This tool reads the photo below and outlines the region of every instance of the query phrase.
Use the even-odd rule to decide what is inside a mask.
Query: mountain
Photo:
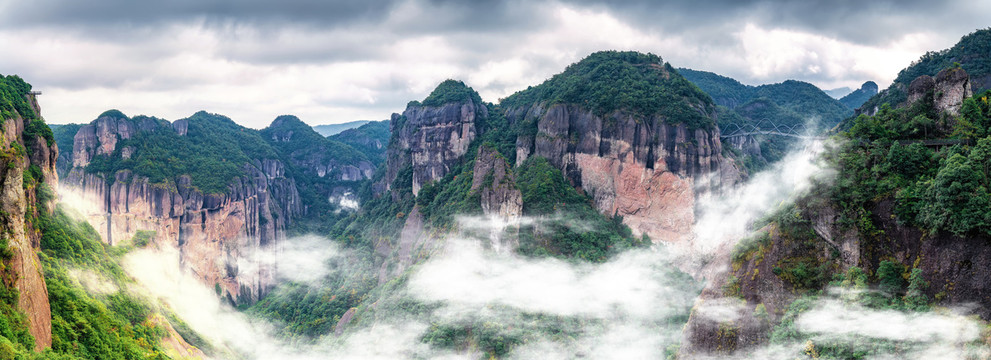
[[[727,275],[711,283],[703,293],[700,303],[726,297],[742,303],[734,321],[718,323],[693,315],[685,329],[691,347],[681,349],[683,355],[710,353],[748,352],[760,345],[787,342],[813,344],[810,336],[796,334],[794,320],[818,297],[828,292],[851,294],[848,300],[866,309],[905,312],[919,316],[933,309],[965,306],[982,320],[991,317],[991,283],[984,274],[991,272],[991,264],[983,259],[991,254],[988,226],[991,204],[988,188],[991,147],[991,91],[973,92],[983,87],[981,78],[971,79],[964,67],[945,63],[951,59],[967,60],[976,72],[991,58],[986,42],[976,44],[973,39],[984,38],[990,32],[983,30],[965,37],[956,48],[930,54],[901,72],[896,83],[870,101],[891,101],[852,119],[836,137],[841,143],[821,157],[836,172],[835,180],[817,183],[809,192],[757,224],[754,237],[738,244],[720,265],[731,269]],[[844,358],[852,354],[885,354],[884,344],[838,344],[815,347],[817,357]],[[947,64],[932,75],[919,69]],[[968,47],[977,45],[983,56]],[[902,79],[909,74],[918,75],[913,79]]]
[[[881,105],[887,103],[893,106],[901,105],[908,100],[909,87],[912,81],[924,75],[935,78],[941,70],[953,67],[958,67],[966,71],[969,76],[969,84],[971,93],[978,93],[991,88],[991,56],[988,55],[991,50],[991,28],[976,31],[961,38],[959,42],[949,49],[928,52],[906,68],[900,71],[896,78],[890,86],[865,102],[858,112],[872,115],[880,109]]]
[[[57,172],[60,178],[65,178],[72,167],[73,145],[74,136],[82,125],[80,124],[65,124],[63,125],[50,125],[57,143],[60,150],[56,165]]]
[[[377,167],[385,161],[385,153],[390,136],[389,123],[388,119],[383,121],[372,121],[358,127],[345,130],[335,135],[328,136],[332,139],[347,144],[366,155]]]
[[[682,68],[677,71],[713,98],[717,104],[734,110],[748,105],[748,103],[765,99],[771,100],[774,106],[781,108],[782,118],[747,118],[753,123],[765,120],[775,124],[791,124],[798,119],[805,121],[811,118],[817,118],[817,126],[831,127],[852,114],[851,109],[811,84],[799,81],[789,80],[781,83],[756,86],[745,85],[731,78],[708,72]],[[767,106],[772,104],[764,101]]]
[[[867,81],[858,90],[853,91],[839,99],[839,101],[849,108],[852,109],[857,109],[872,97],[878,93],[878,85],[872,81]]]
[[[0,160],[0,230],[4,235],[0,244],[0,333],[0,356],[6,359],[71,358],[129,359],[156,358],[179,352],[195,356],[204,354],[184,340],[167,320],[158,321],[167,310],[159,309],[130,290],[136,285],[118,263],[118,252],[104,247],[94,229],[59,204],[59,178],[56,174],[56,162],[60,157],[56,137],[43,120],[36,95],[31,93],[31,86],[16,76],[0,76],[0,136],[5,139]],[[99,282],[102,290],[96,293],[89,286],[93,283],[83,278]],[[139,246],[128,242],[128,248]]]
[[[311,127],[321,135],[326,137],[336,135],[346,130],[353,129],[359,127],[373,121],[367,120],[356,120],[358,121],[353,121],[336,124],[330,124],[318,125]]]
[[[231,302],[252,302],[264,295],[273,284],[272,270],[264,265],[242,271],[223,265],[227,258],[237,259],[239,254],[282,241],[288,226],[306,212],[294,180],[285,176],[285,167],[276,150],[254,130],[245,128],[222,116],[203,112],[172,122],[145,116],[129,117],[116,110],[109,110],[88,124],[81,126],[74,137],[72,167],[64,181],[62,190],[92,205],[85,214],[104,242],[113,245],[132,238],[142,231],[150,231],[153,243],[177,248],[188,267],[209,284],[215,284]]]
[[[308,212],[312,215],[325,214],[339,209],[341,199],[348,200],[352,199],[357,191],[357,185],[360,181],[372,178],[378,165],[364,153],[343,142],[322,136],[309,126],[293,115],[284,115],[278,117],[267,127],[259,132],[260,136],[276,149],[280,158],[288,165],[287,176],[295,182]]]
[[[591,196],[597,209],[606,214],[621,216],[637,235],[646,233],[655,239],[675,239],[686,235],[693,220],[691,209],[696,197],[695,188],[705,191],[738,181],[739,175],[723,156],[716,126],[716,104],[657,55],[610,51],[592,54],[541,84],[516,93],[504,99],[500,104],[508,121],[518,128],[516,139],[516,163],[520,164],[534,156],[545,158],[555,167],[561,170],[573,185]]]
[[[854,90],[848,87],[843,87],[827,90],[822,90],[827,94],[835,99],[840,99],[854,91]]]
[[[821,358],[853,358],[914,351],[910,340],[835,342],[799,328],[799,316],[839,292],[842,300],[892,316],[971,304],[974,313],[987,319],[991,247],[988,157],[991,152],[991,92],[973,94],[967,70],[951,67],[911,81],[903,104],[856,117],[822,158],[837,175],[815,181],[792,202],[757,199],[770,192],[789,192],[761,178],[762,190],[735,187],[745,176],[746,154],[783,157],[782,143],[770,137],[728,136],[720,128],[732,124],[803,124],[816,117],[824,127],[853,112],[810,84],[794,81],[752,87],[712,73],[676,69],[652,53],[605,51],[592,54],[543,82],[490,104],[460,80],[444,80],[424,99],[410,102],[387,122],[371,122],[326,138],[293,115],[278,116],[265,130],[248,130],[222,115],[200,112],[174,122],[110,110],[88,124],[46,132],[36,107],[25,85],[15,84],[3,132],[8,139],[3,196],[24,195],[4,202],[0,225],[21,229],[21,254],[35,266],[4,266],[0,272],[17,271],[18,295],[41,309],[40,289],[47,289],[51,317],[1,295],[0,314],[13,331],[0,330],[23,353],[36,341],[31,325],[50,319],[52,351],[102,358],[147,358],[166,347],[159,334],[174,323],[152,324],[153,306],[132,299],[127,291],[91,296],[75,280],[74,269],[99,271],[121,289],[130,288],[114,257],[138,247],[178,247],[184,267],[246,313],[272,321],[272,331],[292,343],[319,343],[337,336],[368,332],[374,337],[393,336],[382,324],[393,319],[416,320],[423,329],[400,329],[418,348],[503,359],[533,344],[577,345],[581,354],[603,329],[619,325],[625,345],[627,322],[640,313],[618,304],[640,293],[659,293],[634,306],[645,314],[665,313],[636,324],[652,333],[672,324],[683,345],[665,346],[664,354],[686,358],[753,353],[766,343]],[[697,251],[700,214],[727,197],[742,203],[714,210],[728,224],[741,212],[777,205],[775,212],[754,215],[746,225],[756,230],[747,240],[687,260],[706,265],[696,275],[704,288],[676,267],[696,266],[667,258],[666,249]],[[298,233],[316,233],[332,239],[309,251],[332,251],[328,272],[312,282],[274,282],[274,258],[265,256],[257,267],[239,262],[267,246],[287,250]],[[545,309],[485,300],[492,274],[501,283],[577,277],[578,288]],[[443,274],[436,283],[445,289],[466,287],[470,301],[453,306],[414,295],[412,285],[430,271]],[[46,188],[54,186],[65,165],[60,201],[92,204],[79,223],[62,211]],[[457,254],[463,237],[483,256],[459,257],[438,267],[434,257]],[[604,304],[601,318],[560,307],[585,302]],[[73,154],[67,165],[56,149],[71,137]],[[460,311],[481,303],[482,317]],[[632,263],[646,260],[652,270],[641,273]],[[707,307],[719,307],[719,319],[707,318]],[[526,277],[515,276],[516,267],[534,268]],[[48,286],[27,280],[33,270]],[[668,299],[685,296],[685,307]],[[199,344],[194,333],[180,337]],[[489,257],[510,261],[493,266]],[[517,292],[540,293],[531,287]]]
[[[846,105],[828,95],[813,85],[804,82],[789,80],[781,83],[756,86],[745,85],[734,79],[713,73],[682,68],[678,70],[687,79],[711,96],[719,106],[717,118],[726,147],[748,173],[755,173],[780,160],[798,139],[793,137],[764,134],[735,135],[740,132],[748,133],[752,129],[777,132],[778,128],[793,129],[799,133],[820,131],[833,126],[853,113]]]

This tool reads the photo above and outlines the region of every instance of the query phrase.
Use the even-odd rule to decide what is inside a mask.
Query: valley
[[[657,359],[981,359],[989,357],[991,180],[991,29],[971,32],[949,49],[925,54],[882,91],[873,80],[837,100],[811,83],[794,80],[754,86],[711,72],[678,68],[651,52],[595,51],[544,80],[490,103],[467,81],[447,79],[384,121],[356,121],[336,127],[310,127],[310,119],[280,114],[260,130],[206,110],[173,120],[109,110],[77,124],[46,125],[34,88],[17,75],[0,76],[3,169],[0,173],[0,276],[0,359],[111,359],[588,358]],[[784,126],[796,132],[789,137],[769,131]]]

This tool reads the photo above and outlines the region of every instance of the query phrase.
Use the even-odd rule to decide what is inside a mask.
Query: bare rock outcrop
[[[506,115],[511,122],[536,121],[538,129],[535,135],[521,134],[517,140],[517,165],[531,156],[543,156],[564,172],[574,186],[588,193],[594,200],[596,207],[603,213],[623,216],[624,221],[637,235],[645,233],[655,240],[677,241],[689,238],[694,220],[694,207],[697,191],[704,192],[718,188],[727,179],[719,174],[723,169],[722,147],[717,129],[691,129],[684,124],[668,124],[662,116],[643,117],[621,111],[615,111],[601,117],[577,105],[558,104],[550,105],[542,103],[526,107],[508,109]]]
[[[908,88],[908,95],[907,104],[911,105],[919,101],[930,101],[937,113],[945,113],[951,116],[958,116],[964,99],[973,95],[969,77],[965,70],[958,68],[951,68],[940,71],[935,78],[925,75],[920,76],[912,81]]]
[[[412,187],[414,196],[425,183],[442,178],[459,162],[468,150],[469,145],[477,136],[475,123],[477,119],[488,117],[488,109],[482,104],[477,104],[472,99],[460,102],[450,102],[440,106],[426,106],[412,103],[401,115],[394,113],[389,127],[395,136],[387,151],[387,173],[384,180],[384,188],[389,189],[393,180],[406,165],[412,167]]]
[[[510,166],[506,160],[494,149],[484,146],[480,146],[475,161],[471,191],[479,193],[482,209],[486,215],[498,216],[504,219],[516,219],[522,216],[523,205],[521,192],[516,186]]]

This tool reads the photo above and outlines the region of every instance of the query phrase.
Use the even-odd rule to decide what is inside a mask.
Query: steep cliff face
[[[55,198],[51,193],[58,185],[58,178],[55,169],[55,162],[58,156],[57,146],[49,143],[43,136],[26,134],[25,129],[31,120],[17,113],[2,120],[0,138],[3,154],[0,169],[0,229],[10,255],[3,258],[3,267],[0,271],[5,286],[17,288],[17,305],[27,316],[28,329],[35,341],[35,349],[40,350],[51,345],[51,312],[45,280],[37,253],[40,249],[40,235],[31,223],[40,211],[53,211]],[[40,110],[33,96],[29,96],[33,116],[40,117]],[[45,197],[43,203],[39,203],[39,197]]]
[[[502,102],[506,118],[518,130],[516,164],[532,156],[544,157],[563,172],[573,185],[592,197],[598,210],[607,215],[620,215],[636,235],[647,234],[654,240],[679,241],[689,238],[694,220],[694,206],[697,195],[737,181],[738,172],[726,171],[718,129],[715,125],[716,107],[711,99],[656,55],[628,52],[599,52],[591,55],[543,83],[512,95]]]
[[[180,136],[188,136],[189,126],[188,121],[177,121],[171,125],[147,119],[137,121],[108,114],[81,128],[74,139],[74,166],[63,185],[66,201],[84,211],[88,220],[106,243],[117,244],[128,241],[140,231],[154,231],[153,240],[159,244],[178,248],[184,265],[208,284],[217,286],[231,302],[249,303],[257,300],[269,290],[274,280],[274,259],[253,258],[256,251],[265,248],[276,248],[285,237],[285,228],[305,211],[294,180],[286,177],[284,165],[277,159],[253,159],[241,166],[241,175],[232,178],[222,193],[205,193],[193,185],[194,181],[189,175],[182,175],[172,181],[156,182],[129,169],[117,170],[111,173],[88,171],[86,167],[97,156],[118,156],[126,160],[137,151],[129,146],[118,149],[118,142],[133,137],[139,132],[173,132]]]
[[[935,78],[925,75],[919,77],[912,81],[908,88],[908,95],[906,105],[910,105],[920,101],[926,101],[931,103],[937,113],[946,113],[952,116],[958,116],[964,99],[972,95],[969,76],[963,69],[956,68],[952,69],[946,69],[938,73]]]
[[[478,151],[475,161],[471,190],[473,193],[477,192],[480,196],[480,204],[484,213],[490,216],[497,216],[507,220],[518,219],[522,214],[523,207],[522,194],[515,184],[510,166],[507,162],[496,150],[482,145]]]
[[[461,101],[448,102],[436,106],[432,105],[410,104],[402,115],[394,114],[389,127],[394,135],[387,151],[387,170],[384,187],[388,190],[400,171],[409,166],[412,172],[412,187],[414,195],[428,182],[442,178],[466,153],[469,145],[477,136],[475,120],[489,116],[487,108],[477,100],[467,99]]]
[[[578,105],[540,103],[529,107],[508,109],[506,115],[511,122],[536,122],[538,131],[534,135],[522,134],[517,141],[517,164],[532,156],[541,156],[548,159],[565,173],[575,187],[582,189],[593,198],[598,209],[605,214],[623,216],[624,222],[638,234],[645,233],[655,240],[678,241],[689,237],[694,219],[694,206],[697,192],[706,192],[737,180],[722,177],[722,147],[717,129],[690,129],[686,124],[670,124],[661,116],[642,117],[619,110],[601,117]]]

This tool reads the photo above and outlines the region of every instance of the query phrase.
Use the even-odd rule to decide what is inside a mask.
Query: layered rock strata
[[[488,117],[488,109],[482,104],[476,104],[471,99],[463,102],[452,102],[439,106],[409,105],[402,115],[393,114],[390,124],[390,129],[394,135],[387,151],[387,173],[385,177],[384,188],[388,190],[400,171],[409,166],[412,171],[412,187],[414,195],[418,193],[419,189],[428,182],[442,178],[458,163],[468,150],[469,144],[477,137],[476,119]]]
[[[141,231],[154,231],[153,240],[156,244],[179,248],[181,263],[209,285],[214,286],[233,303],[251,303],[263,296],[274,284],[274,259],[257,255],[263,250],[276,249],[285,236],[285,228],[304,211],[295,182],[285,176],[284,164],[274,159],[256,159],[243,165],[243,175],[232,180],[223,194],[205,194],[192,186],[189,176],[181,176],[172,183],[151,183],[148,178],[134,174],[129,170],[120,170],[113,174],[87,172],[85,168],[96,155],[114,155],[118,140],[131,138],[138,131],[174,131],[184,137],[189,126],[186,120],[175,121],[170,127],[158,126],[153,122],[135,124],[127,119],[104,116],[81,128],[74,138],[74,165],[63,185],[64,200],[81,209],[104,241],[110,244],[119,244],[130,240]],[[122,149],[121,157],[128,153]]]
[[[534,122],[538,125],[535,135],[521,134],[517,140],[517,165],[531,156],[543,156],[564,172],[574,186],[584,191],[592,197],[597,208],[605,214],[623,216],[623,220],[638,235],[646,232],[653,240],[678,241],[689,238],[694,220],[694,206],[697,195],[717,188],[722,184],[736,182],[739,175],[725,169],[718,129],[691,129],[683,124],[669,124],[660,116],[643,117],[621,111],[599,116],[577,105],[541,103],[507,110],[506,117],[513,123]]]

